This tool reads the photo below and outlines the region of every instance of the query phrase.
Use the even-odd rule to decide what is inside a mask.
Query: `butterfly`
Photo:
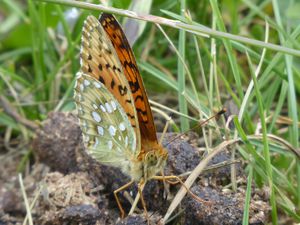
[[[88,16],[83,25],[80,58],[81,69],[76,76],[76,82],[74,90],[74,97],[79,119],[79,123],[82,131],[84,144],[87,151],[93,158],[103,164],[120,168],[122,172],[131,177],[131,181],[120,188],[114,191],[117,203],[123,218],[124,212],[117,195],[118,192],[126,188],[134,182],[138,182],[138,189],[145,212],[146,208],[142,195],[142,186],[164,168],[168,155],[167,150],[160,145],[157,139],[156,131],[151,110],[148,99],[140,73],[132,50],[121,27],[113,15],[105,13],[102,13],[98,21],[94,16]]]

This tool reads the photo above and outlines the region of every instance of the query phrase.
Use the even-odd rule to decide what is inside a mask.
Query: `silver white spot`
[[[85,79],[84,82],[84,84],[86,87],[90,85],[90,81]]]
[[[126,136],[125,139],[125,147],[129,146],[128,145],[128,136]]]
[[[97,105],[93,103],[93,105],[92,105],[94,109],[98,109],[98,106]]]
[[[112,113],[113,112],[111,107],[109,103],[105,103],[105,106],[108,113]]]
[[[83,97],[80,93],[76,93],[77,99],[78,101],[82,102],[84,98]]]
[[[86,132],[88,128],[87,125],[87,123],[84,119],[82,122],[82,127],[84,130]]]
[[[97,126],[98,134],[100,134],[102,137],[104,135],[104,131],[103,127],[99,126]]]
[[[101,121],[101,117],[100,116],[97,112],[93,111],[92,114],[93,119],[97,122],[100,122]]]
[[[116,128],[114,126],[110,125],[108,131],[109,129],[109,132],[111,136],[115,136],[116,132]]]
[[[96,82],[95,80],[94,85],[95,87],[99,89],[101,88],[101,83],[100,82]]]
[[[114,111],[118,108],[117,107],[115,101],[112,100],[111,103],[111,105]]]
[[[80,58],[80,66],[84,65],[83,64],[83,61],[81,56]],[[82,52],[82,48],[81,47],[80,52]]]
[[[103,43],[103,47],[104,49],[108,49],[108,45],[104,42]]]
[[[77,72],[76,74],[76,78],[77,80],[81,78],[83,73],[81,72]]]
[[[84,136],[84,142],[87,143],[88,143],[90,139],[88,135],[84,135],[83,138]]]
[[[121,141],[121,136],[118,136],[119,141]]]
[[[113,146],[113,144],[111,140],[109,141],[108,142],[108,148],[111,150]]]
[[[124,122],[122,122],[119,124],[119,128],[122,132],[123,131],[126,129]]]
[[[102,112],[106,112],[106,109],[101,103],[100,108],[102,111]]]
[[[83,115],[84,113],[83,109],[82,109],[81,105],[78,105],[77,107],[78,113],[79,115]]]
[[[84,90],[84,85],[82,84],[80,84],[80,91],[83,92]]]

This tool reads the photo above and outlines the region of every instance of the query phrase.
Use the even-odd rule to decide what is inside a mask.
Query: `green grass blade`
[[[249,172],[247,182],[247,186],[245,200],[243,218],[243,225],[248,225],[249,223],[249,215],[250,207],[251,193],[252,181],[253,173],[253,169],[251,165],[248,169],[249,169]]]
[[[178,90],[178,95],[179,109],[180,113],[184,114],[188,114],[187,103],[185,98],[183,94],[186,90],[186,85],[185,71],[183,63],[185,63],[180,60],[179,59],[177,64]],[[186,33],[183,29],[179,31],[178,49],[179,53],[182,57],[183,60],[185,60],[185,51]],[[181,131],[185,131],[189,129],[189,124],[187,119],[183,117],[180,117],[180,123]],[[185,4],[186,6],[185,0],[181,0],[181,12],[183,15],[185,8]]]

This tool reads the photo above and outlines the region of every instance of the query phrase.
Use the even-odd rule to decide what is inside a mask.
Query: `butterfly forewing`
[[[82,34],[82,42],[80,58],[81,58],[81,69],[84,73],[89,75],[100,81],[119,103],[125,111],[129,121],[135,132],[136,136],[136,151],[140,151],[140,134],[137,116],[134,104],[134,100],[130,90],[129,84],[124,75],[124,71],[117,54],[109,38],[98,20],[94,16],[89,16],[84,23]]]
[[[129,164],[131,159],[136,157],[136,138],[135,133],[130,123],[126,114],[120,105],[104,85],[94,78],[81,72],[77,73],[74,97],[76,105],[80,125],[83,135],[84,143],[88,152],[97,160],[105,164],[124,168]]]
[[[142,142],[157,142],[156,131],[151,110],[145,90],[141,76],[139,72],[133,52],[123,31],[121,27],[113,15],[105,13],[102,13],[101,17],[98,19],[109,37],[114,47],[122,66],[122,68],[127,79],[133,96],[134,102],[136,109],[138,118]]]

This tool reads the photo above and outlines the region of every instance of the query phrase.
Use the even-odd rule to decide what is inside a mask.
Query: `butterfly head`
[[[151,150],[146,153],[144,157],[144,161],[143,168],[144,179],[148,180],[149,179],[154,176],[159,172],[163,170],[164,166],[165,166],[168,155],[168,154],[167,150],[162,147],[161,145],[157,144],[153,146],[152,146]]]

